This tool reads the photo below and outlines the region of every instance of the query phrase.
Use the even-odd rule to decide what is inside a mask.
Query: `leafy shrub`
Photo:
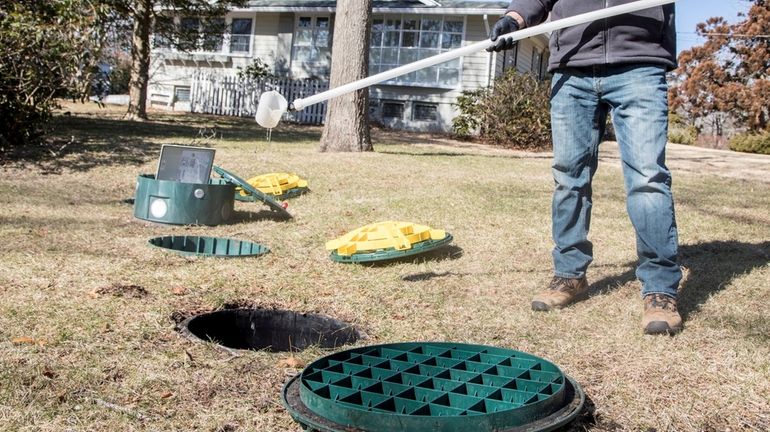
[[[452,120],[452,125],[454,133],[461,137],[469,137],[478,133],[482,117],[482,106],[481,102],[487,92],[485,89],[464,91],[457,99],[455,105],[461,113]]]
[[[683,127],[676,125],[670,125],[668,131],[668,141],[672,143],[690,145],[694,144],[697,137],[697,130],[693,127]]]
[[[110,94],[128,94],[131,72],[131,60],[130,59],[118,59],[110,72]]]
[[[0,11],[0,101],[0,156],[25,146],[40,144],[49,124],[53,109],[57,107],[56,97],[63,95],[82,98],[87,95],[97,58],[99,34],[91,24],[98,9],[92,3],[85,0],[51,0],[34,2],[3,2]]]
[[[770,155],[770,130],[759,134],[743,134],[737,135],[730,140],[729,145],[731,150],[740,152],[764,154]]]
[[[255,58],[251,64],[244,68],[239,67],[237,75],[239,79],[254,80],[258,80],[266,78],[271,78],[274,76],[271,72],[269,66],[259,58]]]
[[[694,144],[698,136],[698,130],[693,126],[686,123],[679,115],[673,113],[669,115],[668,141],[673,143],[690,145]]]
[[[466,137],[477,131],[482,140],[490,144],[504,147],[534,150],[546,150],[552,147],[550,127],[550,112],[549,108],[550,86],[549,81],[541,81],[533,76],[510,69],[501,77],[496,80],[493,91],[484,90],[462,93],[455,105],[460,111],[460,115],[453,120],[453,127],[456,134]]]

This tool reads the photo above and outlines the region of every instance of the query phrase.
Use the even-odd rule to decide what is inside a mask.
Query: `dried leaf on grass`
[[[174,396],[174,393],[172,392],[165,392],[160,395],[161,400],[162,399],[168,399]]]
[[[304,362],[297,358],[293,356],[282,360],[278,362],[277,366],[283,368],[290,368],[299,369],[305,366]]]
[[[171,292],[175,295],[180,296],[187,294],[187,288],[183,286],[179,286],[172,288]]]
[[[15,345],[36,345],[43,346],[48,342],[42,339],[36,339],[28,337],[18,337],[10,340]]]

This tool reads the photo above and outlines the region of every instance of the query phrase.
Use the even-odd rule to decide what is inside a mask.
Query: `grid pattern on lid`
[[[313,397],[331,401],[340,409],[362,410],[374,413],[440,417],[486,415],[519,409],[556,397],[564,390],[565,379],[558,367],[543,359],[521,352],[485,346],[442,344],[407,343],[369,347],[347,351],[323,358],[308,366],[302,373],[300,391],[311,392]]]

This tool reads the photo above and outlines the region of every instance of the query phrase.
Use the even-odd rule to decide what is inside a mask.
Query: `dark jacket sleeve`
[[[557,0],[512,0],[506,12],[514,11],[523,17],[527,27],[537,25],[545,21]]]

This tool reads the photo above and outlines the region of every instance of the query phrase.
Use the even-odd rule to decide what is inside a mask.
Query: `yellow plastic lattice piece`
[[[289,173],[269,173],[250,178],[246,181],[256,189],[266,194],[271,194],[277,196],[283,195],[287,191],[297,188],[306,188],[308,184],[307,180],[301,179],[298,175]],[[243,197],[249,195],[247,192],[239,188],[240,193]]]
[[[413,244],[428,240],[441,240],[445,238],[447,233],[443,230],[433,229],[427,226],[407,222],[387,221],[372,224],[359,228],[326,243],[326,250],[336,250],[337,254],[344,256],[350,256],[358,252],[369,252],[384,249],[406,250],[411,249]]]

